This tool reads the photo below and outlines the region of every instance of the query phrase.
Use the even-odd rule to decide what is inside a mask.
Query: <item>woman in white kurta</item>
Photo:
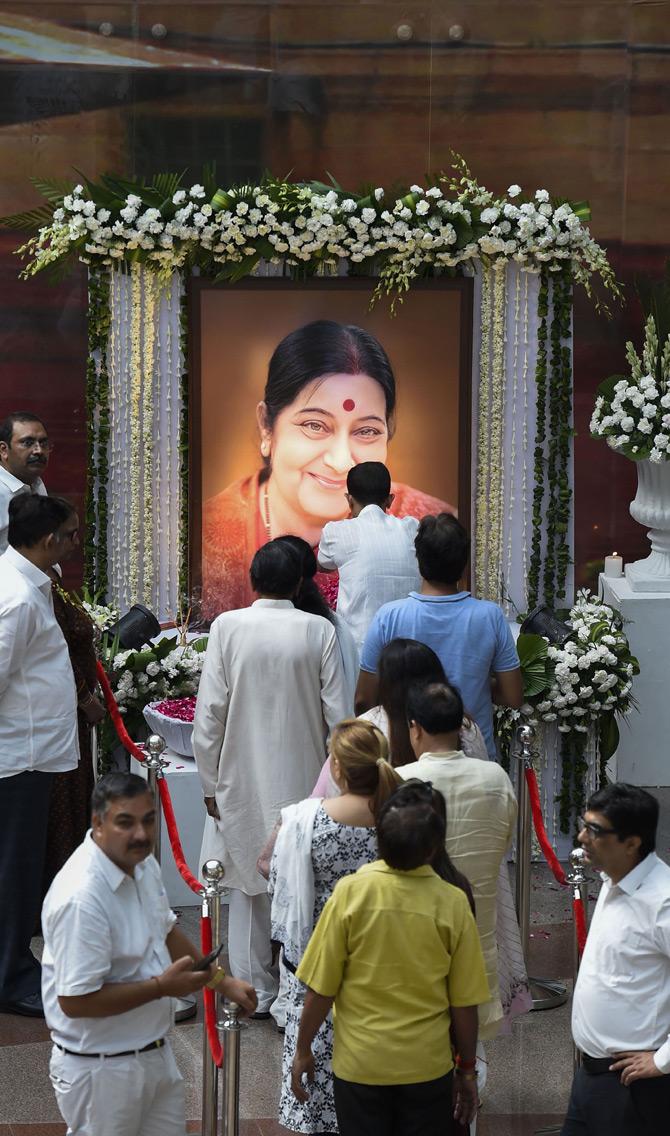
[[[300,582],[300,563],[297,554],[274,540],[259,550],[252,564],[252,577],[259,599],[248,608],[223,613],[212,624],[197,701],[192,744],[208,811],[200,862],[212,857],[222,861],[230,894],[228,951],[231,970],[257,987],[260,1014],[267,1013],[276,992],[276,979],[271,967],[268,901],[264,879],[257,873],[256,860],[283,807],[308,797],[324,760],[328,733],[347,714],[343,670],[335,630],[325,618],[296,610],[289,598]],[[283,589],[285,598],[270,595],[268,587]]]

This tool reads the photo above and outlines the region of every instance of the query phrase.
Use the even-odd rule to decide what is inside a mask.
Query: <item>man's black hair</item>
[[[453,515],[445,513],[435,515],[427,515],[421,520],[415,541],[416,554],[420,573],[423,579],[431,582],[455,585],[461,579],[468,561],[470,548],[470,539],[466,530]]]
[[[432,803],[433,789],[429,783],[413,780],[407,782],[396,790],[381,809],[377,823],[377,835],[379,855],[392,868],[408,871],[431,862],[436,852],[445,841],[446,827],[444,819],[435,810]]]
[[[383,506],[391,494],[391,479],[389,471],[383,463],[368,461],[354,466],[350,469],[347,478],[347,489],[349,494],[359,505],[366,506],[372,504]]]
[[[254,591],[268,596],[281,598],[290,596],[297,590],[302,574],[302,560],[297,550],[287,542],[276,539],[265,544],[257,551],[252,560],[250,570],[251,585]]]
[[[74,506],[65,499],[54,495],[47,496],[24,492],[14,496],[9,503],[8,544],[15,548],[33,548],[43,537],[56,533],[61,527],[76,511]]]
[[[139,775],[127,772],[111,772],[100,778],[94,787],[91,798],[91,813],[104,816],[110,803],[122,799],[131,799],[150,792],[147,781]]]
[[[639,852],[641,860],[655,850],[659,810],[658,800],[651,794],[638,786],[622,782],[609,784],[593,793],[587,801],[586,810],[603,814],[607,819],[621,841],[629,836],[639,836],[641,840]]]
[[[430,735],[451,733],[461,728],[463,721],[463,703],[460,693],[447,682],[416,682],[409,687],[407,698],[407,720],[416,722]]]

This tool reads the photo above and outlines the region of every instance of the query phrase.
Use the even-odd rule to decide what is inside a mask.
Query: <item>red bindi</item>
[[[345,399],[342,405],[345,411],[350,412],[355,409],[355,403],[353,399],[349,398]]]

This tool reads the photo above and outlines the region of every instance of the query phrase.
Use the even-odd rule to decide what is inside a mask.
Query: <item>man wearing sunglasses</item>
[[[640,787],[616,782],[592,794],[580,822],[579,840],[592,867],[601,873],[603,883],[594,912],[573,996],[572,1033],[583,1059],[574,1079],[562,1136],[659,1136],[668,1132],[670,1112],[670,869],[654,852],[659,809],[657,799]]]
[[[18,411],[10,414],[0,422],[0,555],[6,550],[8,545],[8,513],[10,501],[19,494],[30,492],[46,497],[47,491],[41,476],[48,464],[51,447],[45,428],[41,420],[29,412]]]

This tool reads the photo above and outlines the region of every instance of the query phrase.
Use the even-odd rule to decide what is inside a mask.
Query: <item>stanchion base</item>
[[[179,1022],[190,1019],[196,1015],[197,1011],[197,999],[193,996],[180,997],[175,999],[175,1021]]]
[[[529,976],[529,983],[533,997],[532,1002],[532,1010],[545,1010],[558,1007],[566,1003],[568,999],[568,990],[564,983],[552,979],[538,978]],[[535,996],[534,990],[540,991],[540,997]]]

